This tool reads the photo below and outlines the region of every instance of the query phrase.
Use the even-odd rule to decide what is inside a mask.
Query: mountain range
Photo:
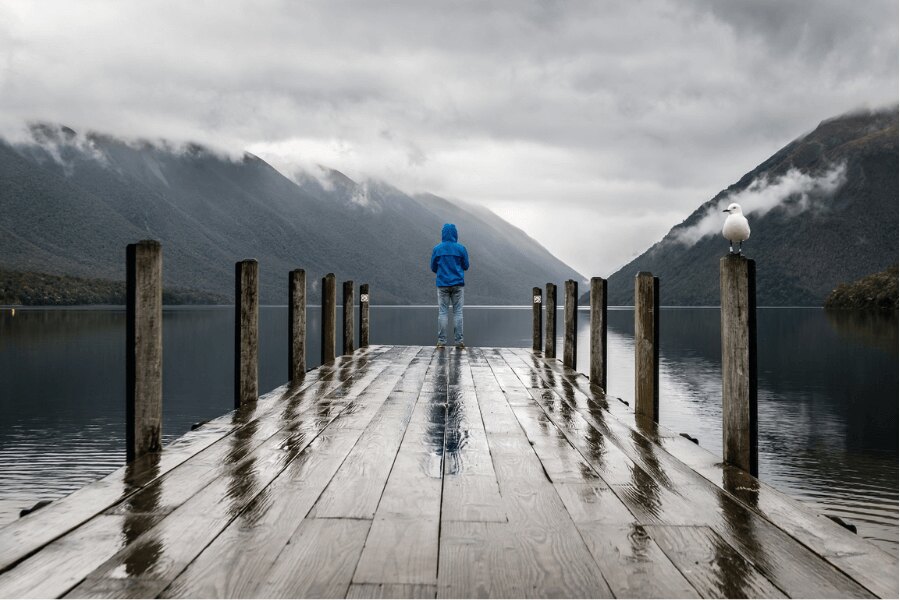
[[[31,125],[29,141],[16,143],[0,141],[0,269],[124,281],[126,244],[148,238],[162,241],[165,285],[233,297],[235,261],[253,257],[260,261],[260,294],[263,304],[286,304],[288,271],[306,268],[310,302],[318,301],[321,276],[333,271],[338,279],[370,284],[374,304],[434,304],[434,278],[428,267],[431,249],[439,242],[442,223],[455,222],[473,261],[467,277],[469,304],[523,304],[530,300],[532,285],[584,277],[556,258],[529,236],[486,209],[429,195],[409,195],[382,181],[354,181],[336,170],[285,175],[251,153],[234,159],[198,145],[175,146],[166,142],[128,141],[96,133],[81,134],[60,125]]]
[[[433,277],[426,265],[444,222],[456,223],[473,259],[467,278],[468,304],[521,304],[529,302],[531,287],[547,281],[585,280],[529,236],[486,209],[428,194],[409,195],[381,180],[355,181],[332,169],[284,174],[248,152],[234,158],[195,144],[123,140],[97,133],[80,134],[61,125],[33,124],[27,142],[0,141],[0,270],[123,281],[125,245],[143,238],[159,239],[164,246],[164,282],[168,288],[181,289],[185,298],[233,297],[233,263],[246,257],[260,260],[260,291],[263,304],[285,304],[289,270],[306,268],[311,303],[318,301],[320,276],[333,271],[338,278],[370,283],[375,304],[434,304]],[[609,304],[632,305],[634,274],[647,270],[660,277],[662,305],[718,305],[718,260],[729,250],[720,234],[723,208],[732,201],[741,203],[753,230],[742,252],[756,261],[758,305],[820,305],[836,286],[888,268],[898,256],[898,112],[894,109],[850,114],[828,120],[792,142],[698,208],[657,243],[609,277]],[[14,276],[9,281],[53,281],[45,275]]]
[[[664,305],[719,305],[719,259],[730,250],[720,233],[724,217],[722,210],[731,202],[740,202],[751,225],[751,238],[743,244],[743,254],[756,261],[758,305],[822,305],[829,293],[839,285],[884,270],[898,260],[898,114],[896,106],[886,110],[849,114],[822,122],[810,133],[797,138],[697,209],[657,243],[608,278],[608,300],[611,305],[632,305],[635,273],[648,270],[660,278],[660,302]]]

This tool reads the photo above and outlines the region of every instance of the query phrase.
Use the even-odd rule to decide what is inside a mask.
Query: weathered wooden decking
[[[168,446],[160,455],[144,457],[97,482],[0,530],[0,597],[232,597],[485,597],[489,596],[620,597],[838,597],[898,596],[897,559],[742,472],[722,466],[717,458],[678,435],[636,420],[628,407],[590,387],[585,377],[523,349],[463,349],[375,346],[308,373],[302,386],[278,389],[253,405],[215,420]]]

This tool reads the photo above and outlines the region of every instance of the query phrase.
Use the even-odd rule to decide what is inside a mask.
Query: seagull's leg
[[[739,243],[739,249],[738,254],[742,254],[742,240],[740,240]]]
[[[734,254],[733,245],[733,243],[730,243],[729,248],[730,253],[733,254]]]

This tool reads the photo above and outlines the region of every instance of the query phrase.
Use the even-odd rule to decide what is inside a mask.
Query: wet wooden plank
[[[599,476],[572,445],[564,434],[539,406],[533,405],[528,407],[513,407],[513,411],[539,459],[549,479],[555,483],[568,482],[580,483],[600,480]]]
[[[840,596],[859,597],[867,595],[863,588],[815,554],[726,494],[718,495],[708,481],[633,429],[595,407],[589,410],[579,408],[578,413],[594,428],[621,450],[636,465],[632,482],[612,486],[615,492],[637,517],[638,522],[684,525],[707,525],[756,565],[783,590],[792,595],[810,593],[824,597]],[[583,393],[571,386],[568,391],[576,397]],[[760,551],[759,537],[765,537],[764,552]],[[566,394],[557,384],[552,391]]]
[[[85,582],[72,591],[77,596],[81,589],[89,590],[92,580],[110,578],[112,574],[126,572],[128,577],[158,580],[167,585],[185,568],[234,520],[243,514],[258,493],[265,489],[314,439],[314,435],[294,436],[289,426],[280,431],[247,455],[239,448],[243,442],[239,435],[232,441],[236,456],[241,458],[235,462],[223,465],[223,474],[163,520],[90,574]],[[373,368],[334,399],[344,407],[383,373],[377,368]],[[322,410],[321,404],[327,405],[330,397],[326,396],[310,407],[310,427],[322,431],[341,413]],[[129,571],[126,565],[136,565]]]
[[[212,420],[195,431],[189,432],[165,448],[161,453],[144,456],[107,476],[45,507],[0,529],[0,574],[44,546],[123,500],[166,473],[244,426],[255,417],[267,414],[293,392],[286,385],[260,397],[257,403],[241,412],[235,411]],[[387,351],[383,346],[373,347],[335,364],[335,369],[350,365],[363,365]],[[319,379],[332,377],[333,369],[329,368],[320,372],[312,371],[302,389],[315,384]]]
[[[485,429],[508,523],[475,523],[447,522],[442,531],[438,596],[580,596],[607,597],[611,592],[600,575],[588,549],[578,534],[573,522],[518,421],[505,431],[490,429],[485,415]],[[478,375],[472,366],[476,395],[483,412],[486,405],[490,405],[494,414],[516,417],[500,391],[500,382],[486,374]],[[472,354],[484,359],[492,367],[489,353],[476,349]],[[466,570],[478,571],[468,581]]]
[[[700,597],[698,592],[679,571],[647,533],[642,525],[632,524],[606,525],[596,522],[585,522],[576,526],[589,548],[602,574],[617,598],[695,598]]]
[[[782,598],[786,596],[737,552],[708,527],[679,527],[659,525],[645,527],[656,542],[692,585],[705,597],[746,598]]]
[[[441,537],[441,562],[438,580],[438,597],[445,598],[525,598],[586,597],[601,598],[612,597],[611,592],[588,553],[583,555],[566,537],[572,534],[563,530],[549,530],[520,527],[513,523],[448,522],[443,526]]]
[[[594,596],[687,597],[723,593],[865,598],[868,592],[843,573],[849,573],[885,596],[896,586],[895,559],[883,560],[852,534],[833,535],[817,516],[757,480],[715,463],[707,452],[659,426],[635,420],[628,407],[609,398],[580,375],[516,349],[436,350],[418,347],[384,347],[367,357],[360,353],[308,374],[304,386],[280,389],[246,410],[217,419],[175,444],[152,464],[139,462],[104,490],[80,525],[18,559],[18,566],[0,573],[0,596],[172,597],[293,596],[407,597],[462,596]]]
[[[656,438],[661,446],[675,458],[742,502],[752,510],[824,557],[833,565],[846,573],[873,593],[881,597],[894,597],[898,595],[897,560],[865,540],[837,525],[826,517],[816,514],[808,507],[738,469],[722,464],[721,459],[704,449],[667,430]]]
[[[436,585],[396,584],[352,584],[348,592],[346,597],[352,599],[380,598],[383,599],[396,599],[411,598],[432,599],[436,597]]]
[[[436,580],[438,561],[438,546],[440,523],[437,518],[424,518],[420,517],[402,518],[392,516],[388,518],[376,518],[373,522],[353,578],[353,583],[373,583],[434,584]]]
[[[565,483],[554,485],[558,492],[603,575],[616,597],[646,597],[665,598],[698,597],[696,590],[691,586],[647,534],[634,516],[610,488],[602,484],[572,484]]]
[[[251,408],[234,414],[234,421],[244,420],[245,424],[160,477],[153,477],[144,470],[131,471],[139,468],[140,462],[130,464],[126,469],[126,477],[131,480],[150,479],[149,483],[109,510],[108,514],[125,516],[124,527],[109,519],[96,519],[59,540],[62,544],[52,544],[34,556],[34,561],[28,561],[0,576],[0,590],[7,586],[11,589],[40,589],[45,596],[60,595],[117,553],[123,551],[125,544],[134,542],[143,531],[139,531],[135,524],[147,522],[148,516],[168,514],[226,472],[224,465],[236,463],[288,425],[284,420],[318,410],[314,396],[304,399],[303,393],[290,396],[284,411],[270,410],[254,420],[246,421],[258,413]],[[84,548],[77,561],[71,561],[71,554],[58,549],[71,547],[70,539],[75,540]],[[333,389],[352,381],[352,376],[344,380],[336,378],[329,384],[320,383],[318,389],[324,390]],[[294,429],[289,434],[294,443],[301,441],[305,432]],[[41,574],[54,569],[60,569],[60,573],[50,578]],[[365,366],[354,373],[361,374],[367,371]],[[296,401],[298,413],[290,410]],[[44,568],[33,568],[34,564],[46,565]]]
[[[103,564],[112,554],[121,549],[161,520],[164,514],[127,515],[103,515],[95,518],[71,534],[53,542],[21,563],[14,569],[0,575],[0,598],[47,598],[61,595],[79,583],[87,573]],[[101,552],[96,551],[98,547],[102,548]]]
[[[256,595],[265,598],[339,598],[346,596],[370,523],[366,520],[342,519],[306,519],[296,531],[276,561]]]
[[[375,417],[368,426],[344,463],[316,503],[310,515],[317,518],[373,518],[395,459],[411,418],[413,409],[418,399],[420,390],[412,392],[393,390]],[[410,388],[412,382],[418,382],[421,389],[432,352],[422,350],[402,375],[398,388]]]
[[[353,579],[353,583],[379,583],[434,584],[436,579],[441,502],[443,466],[442,460],[447,407],[448,354],[453,351],[446,349],[435,352],[426,373],[423,385],[376,511],[374,520]]]
[[[463,475],[465,476],[445,476],[441,517],[441,521],[462,521],[507,522],[506,511],[500,495],[499,486],[495,476]]]
[[[566,390],[559,390],[558,381],[547,375],[547,379],[542,379],[536,384],[547,386],[542,388],[536,387],[528,388],[543,414],[536,415],[538,419],[545,418],[553,423],[559,432],[601,478],[606,484],[618,484],[632,481],[638,468],[630,458],[626,456],[618,445],[598,427],[592,425],[576,410],[556,392],[566,394]],[[597,418],[606,418],[601,414]]]
[[[609,487],[601,483],[558,483],[553,485],[562,500],[570,516],[575,523],[596,523],[610,525],[619,525],[635,523],[635,517]]]
[[[242,514],[226,528],[172,584],[162,595],[168,597],[247,597],[257,593],[274,561],[356,443],[364,430],[353,428],[334,428],[330,426],[298,455],[264,493],[256,497]],[[401,369],[387,369],[360,394],[359,400],[377,408],[386,402],[391,393],[383,384],[393,382],[396,390],[403,366],[412,358],[410,350],[398,356],[396,366]]]
[[[255,596],[266,575],[320,493],[352,447],[360,432],[348,431],[335,436],[326,431],[299,455],[291,464],[290,469],[275,481],[266,495],[259,495],[245,512],[247,516],[234,521],[162,592],[161,597],[204,597],[215,598]]]
[[[151,598],[162,583],[154,580],[145,580],[114,578],[106,578],[91,581],[89,586],[81,587],[77,596],[64,596],[75,598]]]
[[[442,460],[447,403],[445,353],[437,352],[426,374],[426,379],[395,460],[376,511],[376,518],[396,517],[401,518],[418,517],[439,520],[440,510],[443,465]]]
[[[481,412],[476,394],[468,353],[453,354],[449,365],[447,422],[444,443],[444,474],[441,517],[442,521],[459,520],[505,522],[507,518],[502,502]]]

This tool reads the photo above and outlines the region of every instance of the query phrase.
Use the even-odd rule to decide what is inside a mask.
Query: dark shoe
[[[436,344],[436,348],[444,348],[445,346],[445,344],[441,342],[439,342]]]
[[[466,347],[464,343],[465,342],[458,342],[460,343],[456,344],[456,348],[461,349],[465,349]]]

